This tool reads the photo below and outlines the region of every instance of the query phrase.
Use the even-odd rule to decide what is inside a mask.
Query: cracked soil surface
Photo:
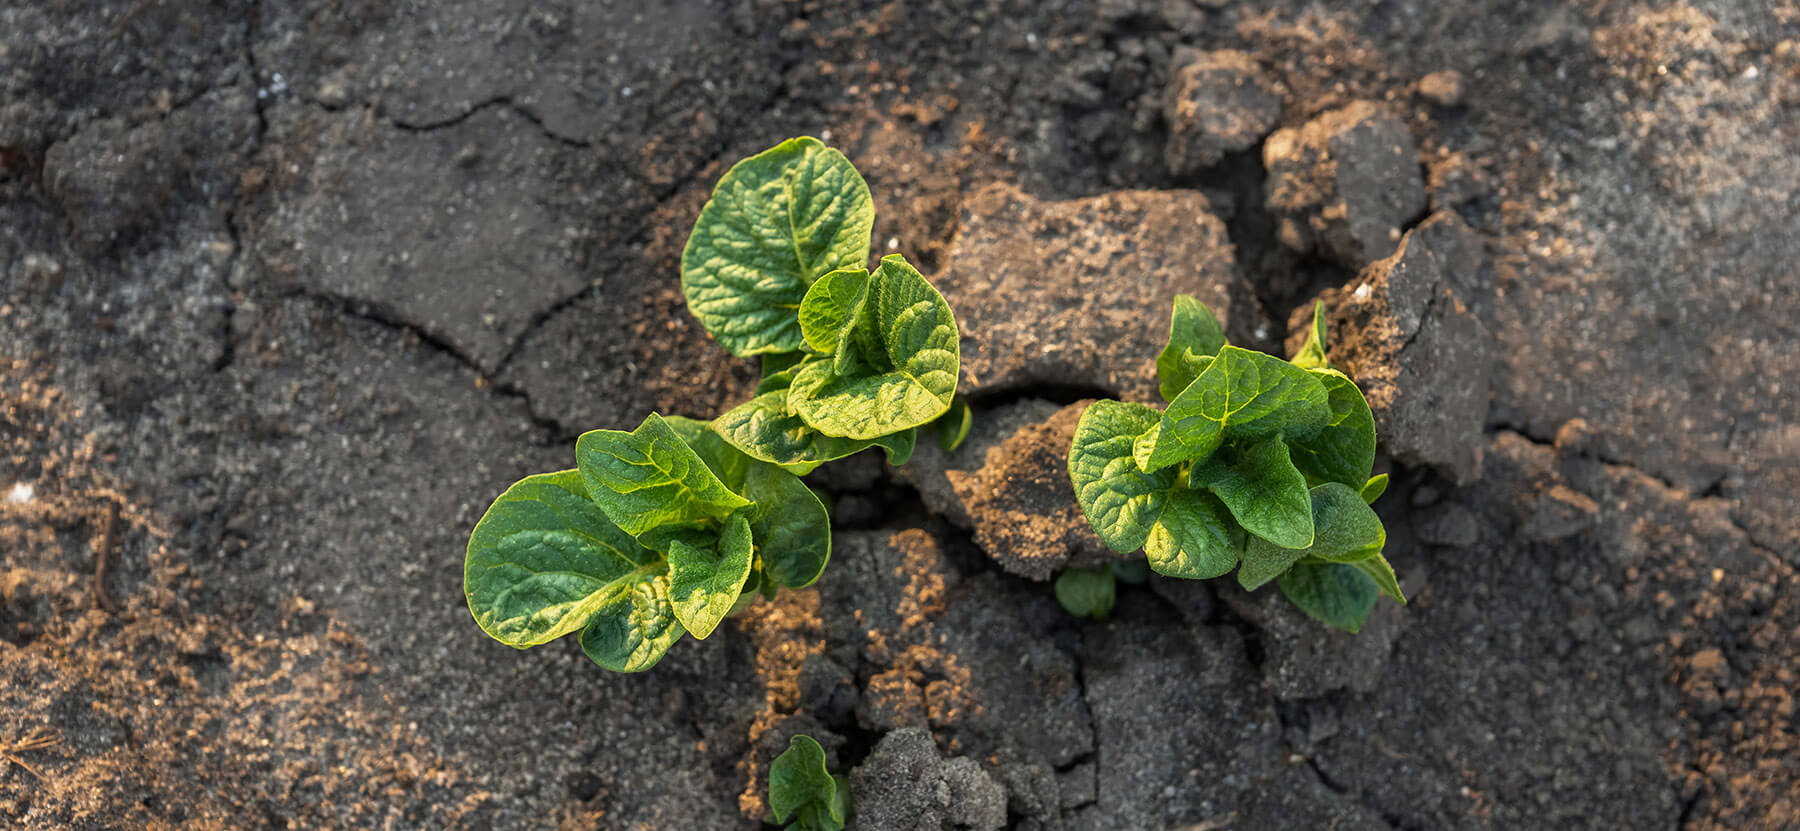
[[[763,768],[796,731],[817,736],[858,788],[855,827],[867,829],[1800,829],[1800,195],[1800,10],[1771,0],[1396,0],[1362,5],[1303,0],[671,0],[662,4],[363,0],[25,0],[0,7],[0,826],[26,828],[749,829],[763,827]],[[782,594],[634,677],[601,672],[568,643],[518,653],[483,637],[464,608],[460,572],[466,535],[493,496],[521,475],[567,467],[579,431],[633,425],[651,411],[707,418],[749,395],[756,372],[716,347],[684,309],[675,265],[693,218],[730,161],[803,133],[845,150],[876,194],[878,252],[903,251],[962,309],[977,426],[969,446],[899,474],[865,457],[813,478],[835,501],[835,560],[816,589]],[[1361,374],[1381,379],[1393,486],[1379,504],[1410,606],[1381,605],[1360,637],[1326,632],[1267,591],[1159,580],[1123,589],[1112,621],[1082,624],[1061,613],[1041,577],[1071,556],[1093,556],[1057,480],[1053,414],[1092,396],[1147,398],[1151,354],[1175,291],[1208,296],[1241,344],[1275,350],[1322,295]]]

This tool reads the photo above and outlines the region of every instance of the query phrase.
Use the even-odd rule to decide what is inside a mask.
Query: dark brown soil
[[[0,825],[30,829],[247,828],[760,828],[763,768],[794,731],[816,735],[858,788],[863,829],[1800,828],[1800,382],[1800,11],[1768,0],[1653,2],[1191,0],[390,4],[381,0],[232,3],[201,0],[26,0],[0,8]],[[819,135],[851,156],[877,196],[877,248],[904,252],[964,307],[978,412],[1048,412],[1098,394],[1144,398],[1170,291],[1212,292],[1245,342],[1273,349],[1310,299],[1380,289],[1377,305],[1336,318],[1384,385],[1383,426],[1395,483],[1380,504],[1410,606],[1383,605],[1359,637],[1323,631],[1267,592],[1158,580],[1122,591],[1113,621],[1081,624],[1000,557],[1066,557],[1010,548],[1073,537],[1007,515],[1055,496],[1038,420],[983,441],[984,456],[939,462],[987,488],[1029,479],[1030,499],[956,493],[857,459],[822,479],[840,522],[832,565],[816,589],[784,594],[636,677],[601,672],[568,643],[518,653],[485,638],[467,616],[460,585],[465,536],[493,496],[520,475],[565,467],[582,429],[631,426],[651,410],[705,417],[746,396],[755,370],[713,346],[681,305],[675,262],[712,181],[735,159],[797,134]],[[1479,250],[1435,248],[1439,219],[1467,224]],[[1167,121],[1208,105],[1229,137]]]

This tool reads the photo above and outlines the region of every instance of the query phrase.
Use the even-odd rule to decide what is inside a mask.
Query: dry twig
[[[10,743],[0,744],[0,759],[17,766],[40,781],[45,779],[44,775],[32,765],[23,760],[19,754],[45,749],[59,744],[61,740],[45,729],[39,728],[24,738]]]

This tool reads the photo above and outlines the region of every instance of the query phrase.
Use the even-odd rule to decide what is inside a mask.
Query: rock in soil
[[[1190,191],[1125,191],[1087,199],[1044,203],[1008,185],[993,185],[968,198],[947,267],[935,282],[954,307],[963,336],[961,393],[973,397],[1011,391],[1072,389],[1148,402],[1156,393],[1154,358],[1165,343],[1172,300],[1180,292],[1194,295],[1216,312],[1234,343],[1251,345],[1266,338],[1265,320],[1236,264],[1226,228],[1203,195]]]
[[[1329,318],[1328,359],[1358,382],[1374,413],[1378,438],[1384,450],[1403,463],[1430,465],[1457,482],[1467,483],[1480,473],[1481,433],[1489,406],[1490,335],[1482,313],[1491,307],[1492,290],[1479,240],[1455,214],[1439,212],[1403,237],[1399,252],[1366,268],[1353,284],[1322,294]],[[1309,304],[1295,310],[1290,331],[1305,332],[1313,312]]]
[[[1263,157],[1267,175],[1267,207],[1281,219],[1278,233],[1282,243],[1302,253],[1317,252],[1353,269],[1362,267],[1395,251],[1403,228],[1426,208],[1426,196],[1416,145],[1405,124],[1375,102],[1358,101],[1319,116],[1301,127],[1280,129],[1264,143]]]
[[[1227,154],[1250,149],[1273,129],[1279,121],[1282,101],[1278,87],[1250,55],[1233,49],[1191,54],[1191,61],[1176,69],[1166,90],[1163,114],[1170,130],[1164,156],[1171,174],[1188,175],[1218,163]]]
[[[902,728],[884,736],[866,761],[851,773],[849,779],[854,801],[855,827],[869,831],[934,831],[938,829],[967,829],[971,831],[996,831],[1006,825],[1006,792],[975,760],[964,757],[942,758],[929,733],[917,728]]]

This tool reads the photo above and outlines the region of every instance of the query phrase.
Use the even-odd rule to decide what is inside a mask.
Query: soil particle
[[[1438,213],[1405,235],[1393,256],[1370,265],[1353,284],[1322,294],[1328,317],[1328,355],[1360,385],[1374,413],[1378,439],[1387,452],[1405,464],[1430,464],[1457,482],[1471,482],[1480,471],[1481,435],[1489,407],[1490,334],[1482,321],[1483,310],[1491,309],[1493,288],[1487,281],[1479,242],[1455,214]],[[1309,328],[1312,308],[1302,305],[1289,321],[1295,340]]]
[[[949,517],[965,519],[981,549],[1005,571],[1034,580],[1046,580],[1070,565],[1088,567],[1119,558],[1097,538],[1075,499],[1067,471],[1067,455],[1077,421],[1087,401],[1057,409],[1045,402],[1030,399],[975,416],[982,427],[954,453],[921,452],[917,471],[906,474],[922,482],[921,491],[931,490],[926,502]]]
[[[1206,197],[1191,191],[1129,192],[1066,202],[1041,202],[1009,186],[991,186],[968,198],[946,270],[936,282],[956,311],[963,338],[961,392],[972,397],[1044,389],[1102,391],[1132,400],[1149,400],[1155,393],[1154,358],[1166,341],[1169,304],[1177,293],[1194,294],[1219,316],[1233,342],[1254,344],[1266,338],[1266,323],[1237,268],[1224,224],[1213,215]]]
[[[1281,92],[1250,54],[1235,50],[1222,50],[1213,52],[1178,54],[1175,59],[1178,66],[1173,73],[1165,94],[1163,113],[1170,132],[1164,158],[1171,174],[1190,175],[1217,163],[1227,154],[1251,149],[1278,124],[1281,112]]]
[[[1316,251],[1352,269],[1362,267],[1393,252],[1406,225],[1425,209],[1425,192],[1416,146],[1405,124],[1375,102],[1359,101],[1321,115],[1301,127],[1278,130],[1264,143],[1263,158],[1268,175],[1267,208],[1282,219],[1278,234],[1284,245],[1303,253]]]
[[[1427,100],[1439,106],[1446,107],[1457,106],[1462,102],[1465,90],[1465,77],[1457,70],[1442,70],[1428,74],[1419,80],[1418,93]]]
[[[1006,825],[1006,795],[1004,789],[989,776],[975,760],[964,757],[942,758],[928,733],[918,728],[901,728],[885,735],[865,762],[850,773],[850,785],[854,796],[855,828],[865,831],[930,831],[956,829],[972,831],[996,831]]]

